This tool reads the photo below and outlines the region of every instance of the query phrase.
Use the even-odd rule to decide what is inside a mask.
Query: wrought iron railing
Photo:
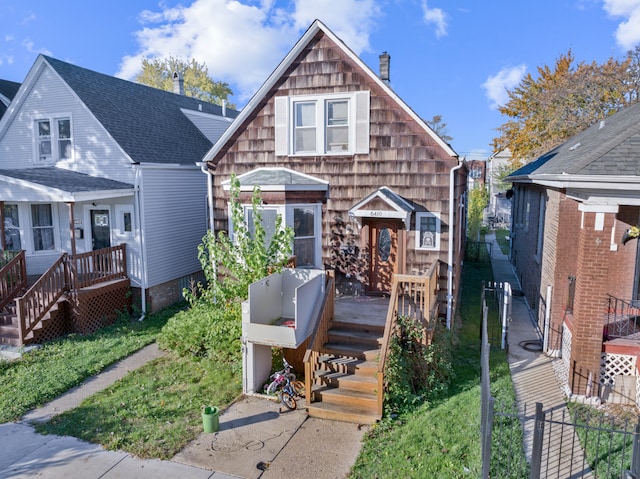
[[[617,298],[611,295],[607,295],[606,308],[606,317],[604,331],[604,339],[606,340],[637,335],[640,340],[640,300],[625,300]]]

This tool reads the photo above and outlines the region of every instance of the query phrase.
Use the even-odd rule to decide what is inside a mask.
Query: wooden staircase
[[[304,357],[305,373],[305,397],[308,414],[313,417],[365,424],[374,423],[382,418],[386,383],[384,372],[391,337],[397,333],[397,318],[401,316],[412,317],[423,324],[423,344],[430,344],[438,315],[439,289],[437,273],[440,263],[435,261],[424,276],[395,275],[389,298],[342,298],[335,302],[333,278],[329,278],[320,316]]]
[[[313,387],[314,402],[308,405],[309,416],[365,424],[373,423],[381,418],[378,410],[377,381],[378,361],[385,325],[366,324],[345,319],[339,321],[334,321],[328,332],[328,340],[323,347],[324,353],[319,358],[319,367],[314,373],[319,383]]]

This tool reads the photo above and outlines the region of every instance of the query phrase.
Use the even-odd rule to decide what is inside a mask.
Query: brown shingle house
[[[338,290],[361,294],[383,294],[389,292],[394,273],[422,274],[435,262],[439,262],[441,315],[451,319],[458,287],[465,232],[465,197],[468,171],[466,163],[390,88],[387,77],[380,78],[320,21],[315,21],[295,45],[204,159],[210,179],[213,216],[215,230],[228,229],[228,184],[232,174],[238,175],[248,197],[254,185],[260,187],[265,205],[264,222],[272,222],[279,213],[295,231],[294,248],[298,267],[335,269]],[[388,73],[389,55],[380,56],[383,71]]]

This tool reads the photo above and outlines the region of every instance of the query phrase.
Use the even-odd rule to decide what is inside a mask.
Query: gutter
[[[463,166],[463,162],[459,162],[459,164],[451,168],[450,173],[449,215],[449,238],[447,268],[447,302],[446,325],[447,329],[451,329],[453,304],[453,259],[454,237],[455,229],[454,225],[455,217],[454,219],[455,206],[454,202],[455,198],[455,185],[454,181],[455,177],[455,171],[459,169]]]
[[[137,222],[140,233],[139,240],[140,245],[141,277],[141,307],[142,313],[139,319],[139,321],[143,320],[146,315],[146,300],[147,278],[146,260],[145,262],[146,253],[143,230],[144,230],[144,222],[143,203],[140,186],[141,178],[141,168],[134,166],[135,172],[134,190],[137,214]]]

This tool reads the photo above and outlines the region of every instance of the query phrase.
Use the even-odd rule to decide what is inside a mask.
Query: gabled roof
[[[4,183],[7,187],[20,186],[30,190],[38,191],[56,201],[80,201],[88,199],[97,199],[102,197],[131,196],[134,189],[133,185],[108,179],[95,177],[80,173],[55,167],[46,167],[42,168],[32,168],[5,170],[0,170],[0,192]],[[8,194],[1,197],[7,198],[12,197]]]
[[[595,124],[511,174],[508,179],[515,182],[522,181],[551,181],[561,183],[580,182],[595,182],[640,183],[640,103],[636,103]]]
[[[212,143],[181,110],[189,110],[222,117],[222,107],[210,103],[102,74],[61,61],[44,55],[39,55],[15,101],[24,101],[21,97],[27,95],[30,87],[28,83],[34,80],[37,71],[47,65],[53,70],[103,126],[134,163],[153,163],[194,164],[200,161],[202,157],[211,147]],[[234,110],[226,109],[226,116],[233,118],[239,113]],[[10,108],[10,114],[14,114],[19,108]]]
[[[410,202],[386,186],[379,188],[361,200],[348,211],[349,217],[364,218],[395,218],[403,220],[408,231],[409,228],[411,215],[416,209]]]
[[[383,81],[340,39],[326,26],[320,20],[315,20],[308,29],[254,95],[229,128],[225,132],[220,139],[203,158],[204,162],[211,161],[219,152],[225,148],[228,142],[232,141],[244,122],[259,108],[272,92],[272,89],[313,39],[319,32],[323,32],[387,94],[417,122],[445,151],[448,155],[458,157],[457,153],[445,142],[392,90],[388,84]]]
[[[0,119],[6,111],[9,104],[13,99],[17,93],[20,87],[20,83],[0,79]]]

